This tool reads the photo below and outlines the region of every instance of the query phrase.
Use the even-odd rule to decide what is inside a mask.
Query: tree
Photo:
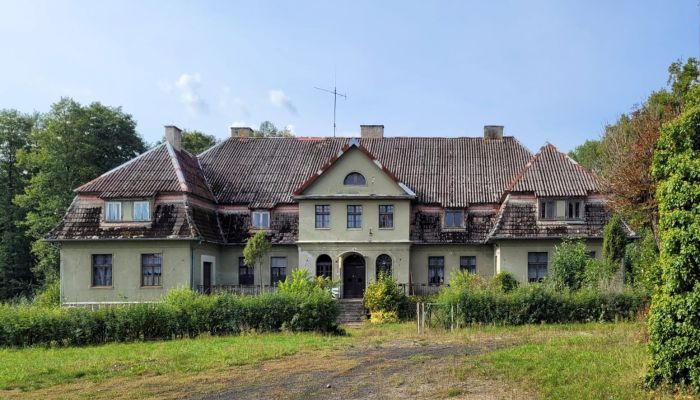
[[[211,135],[195,130],[184,130],[182,133],[181,144],[182,148],[193,154],[199,154],[210,148],[218,143],[218,141],[215,136]],[[164,136],[156,145],[162,144],[166,140]]]
[[[547,279],[559,290],[565,289],[576,290],[580,289],[584,281],[585,266],[590,257],[585,244],[582,240],[572,240],[564,239],[560,245],[555,246],[555,250],[551,263],[551,270]]]
[[[657,193],[659,208],[659,227],[661,243],[659,261],[662,271],[663,283],[653,296],[649,322],[651,361],[647,381],[652,387],[663,383],[672,386],[686,386],[700,394],[700,319],[697,312],[700,307],[700,206],[700,117],[700,95],[696,93],[687,97],[686,110],[675,120],[662,128],[653,162],[653,175],[658,181]]]
[[[260,283],[262,288],[261,260],[270,249],[271,245],[267,239],[264,231],[258,231],[250,238],[246,242],[243,252],[245,264],[255,269],[258,269],[258,274],[260,277]]]
[[[630,279],[627,280],[640,285],[651,293],[658,289],[662,283],[661,269],[658,264],[658,250],[654,236],[649,228],[645,228],[640,233],[640,238],[627,246],[625,255],[626,261],[626,265],[629,265]]]
[[[33,282],[31,268],[33,261],[29,250],[30,244],[24,229],[16,223],[24,219],[24,211],[20,207],[13,203],[13,198],[23,192],[27,177],[17,163],[16,155],[21,150],[26,150],[29,145],[29,135],[36,120],[36,116],[22,114],[15,110],[0,110],[0,187],[4,189],[0,193],[0,299],[5,299],[30,292]]]
[[[263,121],[260,125],[259,130],[254,130],[253,137],[293,137],[292,133],[286,126],[283,130],[278,130],[276,126],[272,122],[268,121]]]
[[[602,154],[601,142],[597,140],[586,140],[584,143],[578,146],[573,150],[568,153],[569,156],[583,166],[597,173],[600,173],[601,163],[601,152]]]
[[[603,234],[603,258],[608,262],[612,264],[619,264],[624,258],[626,246],[628,242],[628,236],[621,217],[619,214],[614,214],[605,226]]]
[[[26,211],[26,216],[21,224],[32,239],[31,251],[35,258],[34,273],[40,279],[50,280],[58,277],[58,250],[41,238],[59,222],[74,197],[73,189],[93,179],[103,173],[131,159],[145,150],[144,142],[136,132],[134,119],[119,108],[107,107],[97,102],[84,106],[67,97],[52,105],[50,112],[40,118],[30,137],[31,147],[18,152],[19,167],[32,174],[23,192],[15,197],[14,202]]]

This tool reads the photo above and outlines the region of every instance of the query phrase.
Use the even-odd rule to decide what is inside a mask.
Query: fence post
[[[425,310],[425,302],[423,302],[421,303],[422,313],[422,322],[421,326],[423,335],[425,332],[425,317],[426,319]]]
[[[451,318],[451,332],[454,332],[454,305],[451,305],[451,310],[450,314]]]
[[[416,302],[416,318],[418,334],[422,333],[421,332],[420,315],[420,302]]]

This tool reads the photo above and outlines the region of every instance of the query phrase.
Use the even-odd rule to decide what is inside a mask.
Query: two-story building
[[[400,283],[415,286],[448,284],[451,271],[466,270],[488,277],[506,270],[523,282],[540,280],[546,275],[554,247],[564,238],[584,238],[592,256],[600,257],[603,227],[610,216],[595,175],[548,143],[534,155],[513,137],[503,137],[503,126],[486,126],[483,137],[384,137],[382,125],[362,125],[360,138],[253,138],[251,128],[231,128],[231,137],[197,156],[181,149],[179,128],[166,126],[166,142],[76,189],[76,196],[62,221],[47,237],[61,248],[61,296],[65,303],[137,301],[153,300],[172,288],[189,287],[207,292],[218,289],[239,290],[277,284],[295,267],[340,281],[340,292],[345,298],[361,297],[365,286],[382,271],[392,274]],[[258,268],[246,266],[242,256],[246,240],[261,229],[273,245]]]

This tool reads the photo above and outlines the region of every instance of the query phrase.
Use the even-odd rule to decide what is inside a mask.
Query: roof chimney
[[[484,128],[484,139],[497,140],[501,140],[503,137],[503,132],[504,126],[494,125],[485,125]]]
[[[254,132],[252,128],[248,127],[236,127],[232,126],[231,128],[230,126],[230,133],[232,138],[243,138],[252,137]]]
[[[360,125],[361,132],[361,138],[383,138],[384,134],[384,125]]]
[[[176,150],[181,150],[181,141],[182,131],[177,127],[173,125],[165,125],[165,133],[166,141]]]

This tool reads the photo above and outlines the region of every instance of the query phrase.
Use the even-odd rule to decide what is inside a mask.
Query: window
[[[255,229],[265,229],[269,228],[270,222],[270,215],[269,211],[254,211],[252,214],[252,224]]]
[[[330,256],[323,254],[318,257],[316,263],[316,276],[321,277],[328,278],[332,278],[332,261]]]
[[[254,269],[250,267],[245,264],[245,258],[240,256],[238,260],[239,268],[239,285],[254,285]]]
[[[376,276],[378,281],[380,274],[391,275],[392,271],[392,260],[390,256],[386,254],[382,254],[377,257],[376,264]]]
[[[540,219],[556,219],[556,201],[550,200],[545,201],[540,201]]]
[[[112,287],[112,254],[94,254],[92,257],[92,286],[97,287]]]
[[[150,220],[150,203],[147,201],[135,201],[133,204],[133,220],[138,221],[146,221]]]
[[[394,228],[394,205],[379,205],[379,229],[390,229]]]
[[[347,228],[362,228],[362,205],[347,205]]]
[[[547,276],[548,256],[548,252],[528,252],[528,282],[540,282]]]
[[[583,205],[581,200],[568,200],[567,203],[566,214],[566,218],[570,220],[579,220],[583,219]]]
[[[162,258],[160,254],[141,254],[141,270],[142,274],[141,283],[142,286],[161,286],[161,276]]]
[[[106,202],[105,219],[107,221],[122,221],[122,202]]]
[[[586,253],[587,257],[589,257],[591,259],[595,259],[596,255],[596,252],[594,251],[587,251]]]
[[[467,271],[471,273],[476,274],[477,271],[476,266],[476,256],[460,256],[460,270],[465,271]]]
[[[458,228],[463,226],[463,210],[445,210],[445,227],[450,228]]]
[[[344,181],[344,185],[366,185],[366,181],[364,176],[361,174],[357,172],[352,172],[345,177]]]
[[[444,257],[441,256],[437,257],[429,257],[428,268],[428,283],[432,285],[440,285],[444,283]]]
[[[271,285],[277,285],[279,281],[283,281],[286,279],[287,259],[286,257],[271,257]]]
[[[330,205],[315,205],[315,229],[325,229],[330,228]]]

